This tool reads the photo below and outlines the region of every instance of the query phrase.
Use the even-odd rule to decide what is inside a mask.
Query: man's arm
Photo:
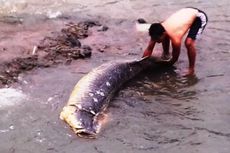
[[[181,41],[175,42],[176,41],[172,42],[172,50],[173,48],[172,53],[172,57],[170,61],[168,62],[172,65],[178,60],[180,53],[181,45]]]
[[[163,53],[164,56],[168,56],[169,54],[169,52],[170,40],[168,36],[163,40],[162,44],[163,50],[164,55]]]
[[[156,42],[152,40],[150,40],[148,45],[144,52],[142,57],[146,57],[151,56],[152,52],[153,52],[153,48],[154,48]]]

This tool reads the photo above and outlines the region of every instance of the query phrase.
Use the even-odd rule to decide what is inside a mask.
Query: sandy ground
[[[91,36],[80,40],[82,44],[91,46],[93,55],[89,58],[73,60],[69,65],[63,63],[52,65],[47,68],[36,68],[19,74],[17,82],[9,84],[7,88],[0,89],[0,123],[0,152],[7,153],[54,153],[58,152],[63,153],[87,152],[104,153],[109,152],[140,153],[144,152],[169,153],[230,153],[230,109],[229,105],[230,87],[229,77],[230,73],[228,66],[230,62],[229,41],[228,34],[229,18],[228,1],[222,1],[216,5],[214,1],[205,2],[197,1],[174,2],[158,1],[154,2],[128,1],[106,1],[102,3],[85,1],[80,3],[82,7],[77,7],[78,14],[49,20],[39,16],[35,18],[28,16],[22,21],[17,18],[4,19],[4,22],[0,21],[0,51],[1,63],[9,62],[16,58],[31,56],[33,49],[45,36],[49,36],[51,32],[60,32],[66,23],[72,22],[76,23],[87,19],[98,21],[109,28],[107,31],[100,31],[97,26],[89,30]],[[181,77],[182,71],[186,69],[187,63],[186,51],[183,45],[181,56],[174,69],[156,70],[142,74],[127,84],[123,88],[114,98],[106,113],[106,122],[96,140],[82,139],[73,134],[69,127],[59,119],[59,114],[74,86],[78,80],[93,68],[105,62],[118,59],[139,58],[148,41],[147,34],[135,32],[135,19],[139,17],[145,17],[149,22],[161,20],[177,9],[186,6],[196,6],[206,11],[209,17],[209,23],[205,32],[197,44],[198,52],[196,67],[196,76],[191,78]],[[160,55],[160,46],[156,46],[156,55]]]

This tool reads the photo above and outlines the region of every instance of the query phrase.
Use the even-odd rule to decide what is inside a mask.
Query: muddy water
[[[170,1],[141,1],[135,0],[129,1],[125,0],[121,1],[75,1],[69,0],[53,3],[46,1],[33,2],[21,1],[20,5],[12,3],[6,6],[18,6],[18,14],[27,16],[32,8],[47,13],[50,9],[54,12],[59,11],[68,17],[68,10],[76,13],[75,17],[81,16],[95,19],[107,24],[109,30],[105,32],[96,32],[82,42],[94,47],[91,59],[73,61],[70,66],[62,65],[45,69],[37,69],[21,75],[18,83],[11,86],[18,90],[9,90],[16,93],[11,97],[5,97],[4,101],[8,100],[11,105],[0,106],[0,152],[5,153],[54,153],[97,152],[101,153],[112,152],[133,152],[137,153],[141,152],[174,153],[182,152],[187,153],[229,153],[230,147],[230,109],[229,98],[230,94],[229,67],[230,60],[229,27],[229,1],[225,0],[217,1],[193,1],[187,0],[182,2]],[[78,80],[93,68],[107,61],[119,59],[136,58],[140,57],[143,49],[147,44],[148,38],[146,34],[138,33],[134,30],[134,20],[139,17],[144,17],[150,22],[162,20],[175,10],[188,6],[198,7],[206,12],[209,18],[209,23],[201,38],[197,43],[197,49],[196,76],[188,78],[181,77],[181,73],[186,69],[188,63],[185,49],[183,45],[180,58],[174,68],[159,70],[150,70],[138,76],[126,84],[116,95],[106,113],[104,126],[96,140],[81,139],[75,136],[66,124],[59,120],[59,113],[67,100],[73,87]],[[44,19],[44,23],[39,22],[40,27],[45,29],[37,28],[44,34],[53,29],[49,27],[59,26],[68,21],[59,18],[52,22]],[[0,93],[7,93],[4,88]],[[159,45],[155,49],[160,50]]]

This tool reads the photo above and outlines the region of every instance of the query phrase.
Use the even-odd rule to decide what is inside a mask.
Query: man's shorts
[[[191,26],[191,28],[190,29],[187,37],[191,38],[191,39],[195,40],[200,37],[200,36],[205,28],[206,25],[208,21],[208,18],[206,14],[202,11],[196,8],[193,8],[198,10],[197,18],[196,16],[196,18]]]

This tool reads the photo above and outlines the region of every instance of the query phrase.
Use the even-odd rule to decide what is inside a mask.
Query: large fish
[[[99,114],[103,112],[108,105],[110,100],[113,96],[116,91],[126,82],[138,74],[145,69],[154,66],[158,65],[155,58],[144,58],[140,60],[122,61],[115,61],[104,64],[94,69],[85,76],[77,83],[72,92],[69,99],[67,105],[63,109],[60,115],[60,118],[69,124],[69,125],[78,136],[83,137],[91,138],[95,138],[100,129],[100,121],[98,118]]]

